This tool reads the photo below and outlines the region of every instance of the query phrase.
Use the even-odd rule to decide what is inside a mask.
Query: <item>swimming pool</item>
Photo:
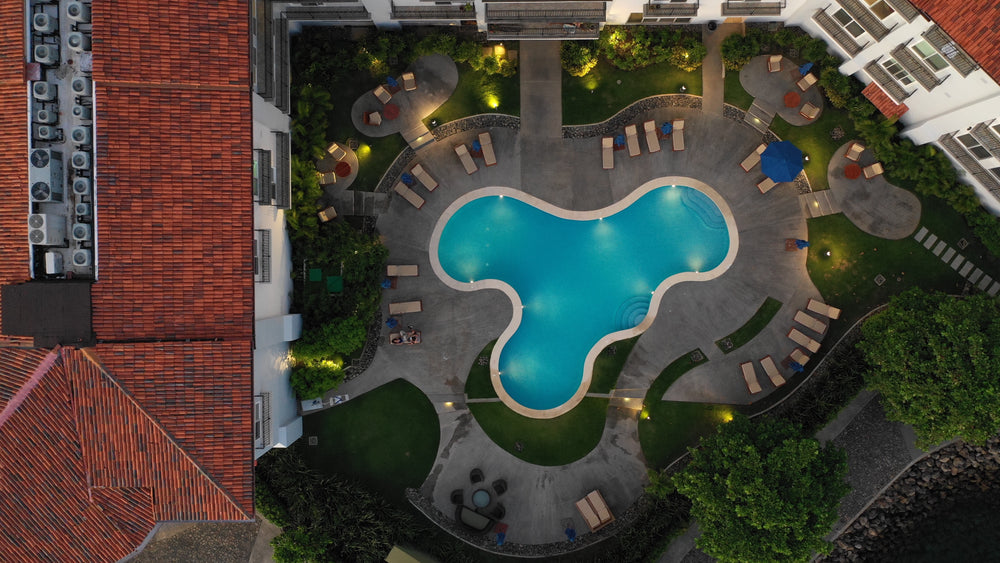
[[[691,178],[660,178],[647,183],[609,208],[585,212],[563,210],[517,190],[497,187],[480,189],[459,198],[441,216],[431,237],[431,262],[436,274],[452,288],[469,291],[496,287],[506,292],[513,304],[513,319],[496,344],[491,359],[492,380],[500,398],[518,413],[538,418],[555,417],[573,407],[585,396],[595,356],[609,343],[640,333],[651,324],[663,292],[675,283],[711,279],[721,274],[734,260],[737,247],[736,229],[730,209],[715,190]]]

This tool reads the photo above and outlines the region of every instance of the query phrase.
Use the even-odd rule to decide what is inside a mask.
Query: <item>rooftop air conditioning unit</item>
[[[32,150],[29,156],[30,165],[29,170],[29,183],[32,187],[37,183],[41,182],[49,185],[51,193],[57,193],[62,194],[63,190],[63,182],[62,153],[47,149],[40,148]],[[49,200],[37,200],[40,201],[51,201]]]
[[[64,218],[58,215],[50,214],[30,214],[28,217],[29,241],[32,245],[53,246],[60,246],[65,244],[65,222]]]
[[[81,32],[70,32],[67,37],[67,43],[70,48],[76,51],[91,51],[91,37]]]
[[[47,202],[61,202],[63,198],[61,187],[44,181],[36,181],[31,184],[30,189],[30,197],[32,202],[44,203]]]
[[[33,83],[32,90],[34,98],[41,101],[54,101],[57,97],[57,85],[55,84],[43,81],[37,81]]]
[[[72,264],[76,267],[88,267],[92,265],[92,250],[88,249],[78,249],[73,251],[72,258]]]
[[[88,217],[91,213],[91,204],[82,202],[75,205],[75,214],[79,217]]]
[[[58,120],[58,112],[54,110],[41,109],[36,111],[35,116],[35,121],[39,123],[48,124],[55,124]]]
[[[91,163],[91,156],[89,152],[83,151],[73,151],[71,158],[71,163],[73,168],[76,169],[85,170],[90,169]]]
[[[58,65],[60,61],[59,54],[59,50],[57,45],[49,45],[44,44],[40,45],[35,45],[33,50],[35,62],[45,65],[52,66]]]
[[[63,273],[63,255],[59,252],[47,251],[45,254],[45,273],[48,275],[57,275]]]
[[[74,94],[80,96],[87,96],[91,95],[92,89],[91,80],[86,77],[77,77],[72,80],[71,85],[71,89]]]
[[[92,238],[92,225],[84,223],[74,223],[72,229],[72,237],[74,241],[90,241]]]
[[[79,105],[74,105],[72,109],[72,113],[75,118],[82,120],[88,120],[92,119],[92,111],[90,107]]]
[[[66,9],[68,17],[76,22],[85,23],[89,23],[91,20],[91,9],[89,5],[83,2],[73,1],[68,4]]]
[[[73,128],[71,132],[71,138],[74,143],[86,145],[91,143],[92,133],[90,126],[82,125]]]
[[[50,125],[39,125],[37,128],[36,139],[43,141],[58,141],[60,137],[60,129]]]
[[[91,194],[91,182],[90,178],[78,177],[74,179],[72,186],[73,193],[78,196],[86,196]]]
[[[32,18],[32,24],[35,32],[43,34],[52,34],[58,32],[58,22],[57,18],[46,13],[39,12],[34,14]]]

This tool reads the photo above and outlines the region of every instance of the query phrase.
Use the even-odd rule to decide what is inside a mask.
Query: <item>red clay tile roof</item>
[[[103,187],[97,229],[100,280],[93,286],[93,329],[99,341],[237,338],[249,338],[252,332],[253,302],[252,242],[253,226],[251,128],[247,119],[251,112],[249,92],[104,86],[97,88],[98,100],[96,159],[100,164],[97,183]]]
[[[0,536],[0,555],[6,561],[115,561],[131,553],[148,534],[156,520],[191,519],[247,520],[248,516],[124,390],[80,351],[64,349],[43,355],[44,351],[7,349],[4,356],[19,365],[18,373],[30,368],[34,375],[25,379],[15,401],[7,402],[0,414],[0,514],[3,518],[3,532]],[[9,365],[0,362],[0,379],[11,380]]]
[[[980,65],[996,82],[1000,83],[1000,51],[996,48],[1000,43],[1000,0],[910,0],[914,5],[930,17]]]
[[[907,112],[909,108],[906,104],[896,104],[889,95],[874,82],[864,88],[862,92],[876,107],[884,115],[890,119],[899,117]]]

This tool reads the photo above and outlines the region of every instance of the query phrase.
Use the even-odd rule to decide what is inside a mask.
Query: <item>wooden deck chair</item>
[[[848,147],[846,152],[844,156],[849,160],[857,162],[859,158],[865,149],[865,146],[854,140]]]
[[[421,164],[415,164],[411,170],[411,172],[415,178],[423,184],[428,191],[434,191],[439,185],[437,181],[427,173]]]
[[[610,170],[614,168],[614,160],[613,137],[602,137],[602,161],[603,169]]]
[[[485,163],[487,167],[497,164],[497,162],[492,144],[492,140],[489,132],[482,132],[478,137]]]
[[[387,265],[386,270],[386,274],[388,277],[411,276],[419,276],[419,269],[418,265]]]
[[[762,194],[766,193],[778,184],[771,179],[772,178],[766,177],[764,179],[757,183],[757,187]]]
[[[805,91],[812,87],[817,81],[817,78],[812,73],[804,75],[797,83],[797,86],[800,90]]]
[[[638,139],[637,128],[635,124],[631,124],[625,127],[625,131],[629,156],[632,157],[638,156],[641,152]]]
[[[421,209],[425,202],[423,198],[414,192],[401,181],[399,181],[394,187],[394,191],[401,195],[403,198],[416,208]]]
[[[769,355],[761,359],[760,363],[765,372],[775,387],[779,387],[785,384],[786,381],[778,369],[771,356]]]
[[[841,311],[839,308],[835,308],[817,300],[810,298],[807,303],[807,310],[813,312],[823,315],[831,319],[835,320],[839,318]]]
[[[388,103],[393,95],[385,88],[381,84],[374,89],[373,94],[384,104]]]
[[[773,73],[780,72],[781,69],[782,55],[778,54],[779,55],[771,55],[768,59],[768,69],[769,73]]]
[[[649,153],[661,152],[661,146],[659,141],[658,130],[655,121],[649,120],[643,123],[645,133],[646,141]]]
[[[672,142],[672,151],[681,151],[685,150],[684,135],[684,119],[673,119]]]
[[[318,212],[318,216],[321,222],[327,222],[338,216],[333,205]]]
[[[324,173],[319,173],[319,182],[321,186],[326,186],[335,184],[337,181],[337,175],[333,172],[326,172]]]
[[[820,108],[808,102],[806,102],[800,110],[799,112],[801,116],[809,120],[817,119],[815,118],[819,116]]]
[[[876,176],[881,175],[884,171],[882,164],[877,162],[869,166],[863,167],[863,173],[866,179],[870,179]]]
[[[382,120],[382,115],[377,111],[372,112],[368,112],[364,114],[363,121],[366,125],[373,125],[377,126],[381,124]]]
[[[345,158],[347,154],[345,150],[337,143],[335,142],[328,147],[327,151],[333,158],[339,162]]]
[[[810,315],[804,311],[798,310],[794,317],[794,321],[813,331],[821,335],[825,333],[827,329],[827,324]]]
[[[793,361],[797,363],[802,366],[805,366],[811,357],[803,352],[800,348],[796,348],[792,350],[789,356],[789,360]]]
[[[411,72],[407,72],[402,74],[403,89],[406,91],[412,91],[417,89],[415,78],[414,74]]]
[[[809,337],[796,328],[792,327],[789,331],[786,336],[797,344],[804,347],[811,352],[816,353],[820,347],[820,343]]]
[[[761,159],[760,154],[766,149],[767,145],[762,143],[740,163],[741,168],[746,172],[748,172],[759,163]]]
[[[454,149],[466,171],[470,175],[477,171],[478,167],[473,160],[465,144],[454,145]]]
[[[417,300],[415,301],[401,302],[389,303],[389,315],[396,315],[421,312],[422,310],[422,300]]]
[[[753,363],[748,361],[740,364],[740,368],[747,387],[750,394],[755,394],[761,392],[762,389],[757,379]]]

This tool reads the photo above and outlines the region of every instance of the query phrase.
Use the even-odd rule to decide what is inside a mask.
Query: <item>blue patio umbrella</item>
[[[796,240],[796,245],[798,249],[803,249],[810,246],[809,242],[805,240],[799,239]]]
[[[789,363],[791,368],[795,373],[800,373],[804,372],[804,366],[803,366],[797,362],[793,361]]]
[[[776,182],[790,182],[803,170],[803,152],[789,141],[771,142],[761,155],[761,165],[763,173]]]
[[[391,329],[396,328],[399,324],[399,320],[394,317],[389,317],[386,321],[385,323],[387,327]]]
[[[396,87],[399,85],[397,81],[394,77],[390,76],[388,76],[386,80],[388,86],[392,87]]]
[[[661,132],[663,135],[667,135],[671,134],[673,127],[672,123],[670,122],[664,122],[661,126]]]
[[[810,72],[814,65],[815,64],[811,62],[807,62],[805,63],[799,67],[799,70],[800,74],[804,76],[806,74]]]
[[[415,180],[413,176],[411,174],[407,173],[403,173],[401,176],[401,180],[405,185],[410,186],[414,184]]]
[[[481,143],[477,140],[472,143],[472,151],[477,152],[481,151]]]

